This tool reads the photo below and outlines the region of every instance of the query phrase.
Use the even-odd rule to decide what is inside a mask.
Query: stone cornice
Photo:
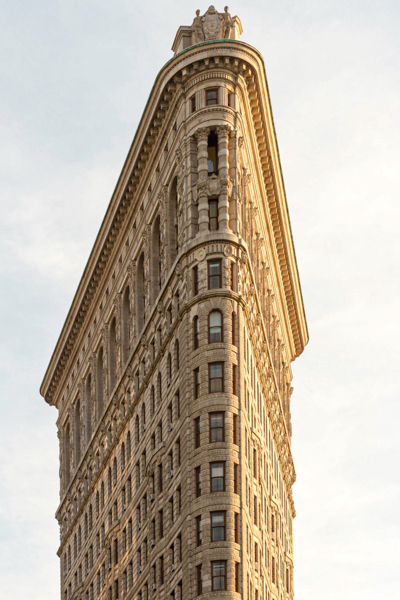
[[[76,349],[76,342],[86,320],[109,259],[128,214],[142,191],[141,183],[155,140],[163,128],[163,123],[171,106],[175,94],[190,77],[193,63],[203,60],[207,70],[216,66],[242,76],[249,86],[255,85],[256,99],[250,99],[254,123],[261,159],[280,267],[296,354],[300,354],[308,340],[307,330],[281,170],[263,60],[258,51],[247,44],[237,41],[218,40],[211,42],[204,42],[182,52],[169,61],[159,73],[154,84],[130,149],[73,301],[43,380],[40,391],[49,404],[54,404],[57,389],[66,367]]]

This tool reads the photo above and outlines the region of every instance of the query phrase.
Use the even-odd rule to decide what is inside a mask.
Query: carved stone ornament
[[[161,313],[163,309],[163,305],[161,301],[159,301],[157,305],[157,310],[160,314]]]
[[[233,252],[233,247],[229,245],[226,245],[224,249],[224,254],[227,258],[228,257],[232,256]]]
[[[200,43],[204,41],[204,33],[202,19],[200,16],[200,10],[196,10],[196,16],[194,19],[191,27],[192,31],[192,44],[194,45]]]
[[[195,259],[199,262],[203,261],[206,255],[206,250],[203,248],[199,248],[195,253]]]
[[[167,292],[167,296],[168,298],[172,298],[173,294],[173,292],[171,286],[168,286]]]
[[[205,14],[201,19],[203,23],[204,36],[206,41],[220,39],[221,37],[221,26],[223,18],[217,11],[213,5],[211,5]]]

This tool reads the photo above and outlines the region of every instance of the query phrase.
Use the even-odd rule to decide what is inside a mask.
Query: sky
[[[359,600],[400,599],[399,310],[400,291],[399,262],[400,68],[399,27],[400,5],[391,0],[282,0],[278,2],[256,0],[229,5],[231,14],[240,16],[244,30],[242,40],[258,48],[264,56],[310,337],[306,351],[293,363],[292,446],[297,475],[293,491],[297,514],[294,525],[294,583],[296,600]],[[170,49],[178,26],[190,25],[198,7],[203,15],[209,5],[175,1],[139,3],[135,0],[0,1],[2,32],[0,39],[0,309],[1,320],[0,361],[0,600],[53,600],[59,596],[58,526],[54,516],[59,500],[56,409],[47,405],[38,393],[41,382],[112,193],[156,75],[172,54]]]

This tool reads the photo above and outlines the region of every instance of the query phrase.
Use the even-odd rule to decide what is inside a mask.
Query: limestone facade
[[[295,514],[292,495],[295,473],[291,451],[291,363],[304,349],[308,336],[263,61],[258,51],[237,39],[241,31],[240,20],[209,10],[192,27],[180,28],[174,43],[175,55],[157,77],[136,134],[41,387],[43,398],[58,409],[57,427],[60,446],[60,503],[56,514],[60,527],[61,600],[172,599],[213,598],[265,600],[294,597],[292,523]],[[205,21],[214,38],[201,40]]]

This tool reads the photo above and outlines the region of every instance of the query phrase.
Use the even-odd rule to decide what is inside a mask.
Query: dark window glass
[[[224,441],[224,413],[210,413],[210,442],[220,442]]]
[[[234,524],[235,532],[235,543],[239,543],[239,513],[235,513]]]
[[[238,593],[240,593],[240,563],[236,562],[235,565],[235,591]]]
[[[238,445],[238,415],[234,415],[233,418],[233,443],[237,445]]]
[[[217,462],[215,463],[211,463],[211,492],[225,491],[225,462]]]
[[[194,370],[194,395],[195,399],[199,398],[200,392],[200,377],[199,368],[198,368]]]
[[[206,105],[209,106],[216,105],[218,102],[218,88],[214,88],[210,89],[206,89]]]
[[[193,281],[194,291],[194,295],[197,295],[199,291],[199,289],[198,282],[199,284],[198,277],[198,266],[196,265],[193,269]]]
[[[208,137],[208,154],[207,158],[208,170],[208,175],[210,176],[214,174],[218,175],[218,139],[216,133],[211,133]]]
[[[209,289],[215,289],[221,287],[221,260],[208,261],[208,270],[209,286],[208,284]]]
[[[211,513],[211,541],[225,541],[225,511],[222,512],[215,512]]]
[[[196,315],[193,320],[193,327],[194,345],[194,349],[198,349],[199,347],[199,319]]]
[[[195,447],[196,449],[200,447],[200,435],[201,431],[200,426],[200,417],[197,417],[195,420]]]
[[[203,545],[202,544],[202,519],[201,515],[197,517],[196,518],[196,534],[197,546]]]
[[[232,391],[234,395],[237,395],[237,367],[238,366],[234,365],[232,367]]]
[[[203,591],[202,588],[202,565],[198,565],[196,568],[197,574],[197,595],[201,595]]]
[[[192,113],[196,111],[196,98],[194,94],[191,98],[191,109]]]
[[[209,365],[209,393],[218,392],[223,392],[223,363],[213,363]]]
[[[234,464],[234,493],[238,494],[239,492],[239,466],[238,464]]]
[[[222,590],[226,590],[226,561],[214,561],[211,563],[212,567],[212,591]]]
[[[222,341],[222,315],[220,311],[212,311],[209,315],[209,343],[220,342]]]
[[[235,345],[236,347],[236,314],[234,311],[232,314],[232,345]]]
[[[196,497],[202,496],[201,495],[201,468],[200,466],[195,469],[195,477],[196,493]]]
[[[218,208],[218,200],[210,200],[209,203],[209,227],[210,231],[215,231],[219,229],[218,222],[218,217],[219,213]]]

